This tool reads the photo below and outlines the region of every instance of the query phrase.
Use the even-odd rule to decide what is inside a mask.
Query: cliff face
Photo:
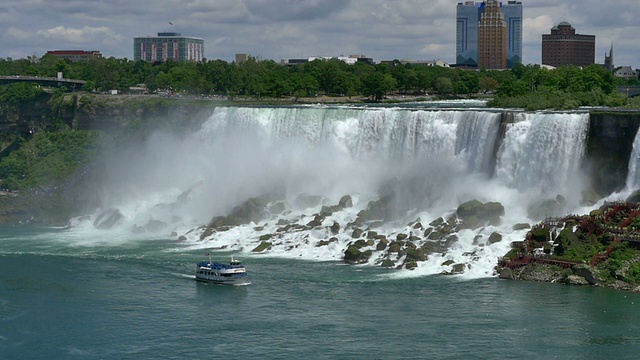
[[[35,102],[14,107],[0,106],[0,140],[5,143],[10,134],[29,137],[32,132],[51,130],[64,123],[74,129],[85,130],[98,130],[117,133],[121,131],[129,132],[142,129],[152,129],[164,126],[169,126],[176,129],[186,128],[200,125],[212,112],[215,105],[211,101],[201,100],[189,100],[149,97],[98,95],[66,95],[60,98],[52,98],[51,94],[45,93]]]
[[[94,96],[76,99],[76,110],[73,117],[72,124],[73,128],[88,130],[99,130],[117,134],[121,132],[134,132],[138,130],[151,131],[158,128],[167,127],[179,131],[199,126],[212,114],[215,104],[205,100],[184,100],[153,97],[119,96]]]
[[[636,134],[640,126],[640,112],[615,112],[592,112],[590,116],[590,123],[587,144],[587,153],[583,165],[591,178],[594,190],[603,195],[622,189],[625,185],[624,181],[628,173],[628,166]]]

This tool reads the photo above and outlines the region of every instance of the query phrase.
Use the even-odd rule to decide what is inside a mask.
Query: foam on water
[[[124,215],[121,224],[106,232],[95,231],[89,221],[72,231],[79,234],[78,243],[90,244],[93,237],[103,240],[105,233],[113,242],[153,235],[133,235],[130,228],[155,219],[171,225],[162,232],[173,231],[187,238],[180,244],[195,248],[218,248],[242,252],[250,256],[271,256],[323,261],[343,259],[346,246],[353,241],[351,227],[347,227],[371,201],[390,191],[395,194],[393,205],[398,219],[372,228],[392,241],[399,233],[423,237],[424,229],[415,229],[408,224],[419,219],[425,228],[433,220],[453,213],[459,204],[472,199],[502,202],[506,213],[500,226],[486,226],[476,231],[466,230],[457,232],[458,240],[444,253],[432,254],[413,271],[394,272],[392,276],[422,276],[451,270],[451,266],[442,263],[466,264],[465,277],[491,276],[497,259],[509,250],[511,242],[522,240],[527,230],[513,231],[513,224],[535,222],[542,219],[530,219],[527,210],[532,201],[564,195],[567,211],[579,208],[582,177],[579,164],[583,155],[589,114],[518,113],[501,135],[501,112],[473,110],[424,110],[392,108],[306,107],[278,108],[216,108],[198,132],[182,137],[162,133],[154,136],[125,161],[114,159],[112,171],[104,186],[105,208],[117,208]],[[265,214],[264,220],[218,232],[200,241],[203,227],[215,216],[228,214],[233,208],[251,197],[277,193],[286,204],[285,213],[276,215]],[[335,205],[344,194],[352,196],[353,206],[326,216],[321,226],[307,231],[278,232],[278,220],[302,225],[312,221],[323,205]],[[320,196],[321,203],[305,208],[295,205],[295,199],[301,194]],[[257,255],[251,253],[263,236],[273,235],[271,250]],[[361,249],[374,251],[368,265],[377,265],[382,255],[374,246]],[[502,234],[502,241],[490,245],[486,240],[493,231]],[[340,224],[340,231],[333,235],[328,228],[335,223]],[[332,237],[338,239],[324,246],[317,244]]]

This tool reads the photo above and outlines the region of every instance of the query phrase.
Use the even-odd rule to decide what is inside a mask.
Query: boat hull
[[[252,283],[247,276],[237,276],[231,277],[208,275],[200,274],[196,274],[195,278],[197,281],[210,283],[224,285],[233,285],[237,286],[248,285]]]

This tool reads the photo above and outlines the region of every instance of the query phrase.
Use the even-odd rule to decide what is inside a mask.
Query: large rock
[[[456,213],[457,217],[462,219],[462,224],[460,225],[460,229],[475,229],[487,224],[496,226],[500,224],[500,217],[505,214],[504,206],[498,202],[491,202],[483,203],[477,200],[472,200],[462,204],[457,208]]]
[[[353,206],[353,202],[351,196],[349,195],[345,195],[340,199],[338,204],[342,209],[346,208],[351,207]]]
[[[270,250],[272,246],[272,242],[262,241],[257,247],[252,250],[252,252],[262,252],[268,250]]]
[[[502,241],[502,236],[500,233],[494,232],[489,236],[488,242],[490,243],[488,244],[493,244]]]
[[[383,221],[388,219],[390,215],[390,208],[392,197],[390,196],[386,196],[376,201],[370,201],[368,204],[367,209],[362,210],[357,214],[358,218],[365,222],[369,221],[381,220]]]
[[[577,265],[572,268],[573,274],[579,277],[584,279],[591,285],[596,285],[600,282],[599,281],[594,274],[593,270],[588,266],[586,265]]]
[[[483,203],[477,200],[472,200],[467,202],[466,202],[458,206],[456,213],[458,217],[463,218],[467,217],[476,216],[479,211],[479,210],[483,205]]]
[[[349,246],[344,253],[344,260],[346,263],[357,264],[366,263],[369,259],[373,252],[369,250],[363,252],[359,250],[360,246],[354,244]]]

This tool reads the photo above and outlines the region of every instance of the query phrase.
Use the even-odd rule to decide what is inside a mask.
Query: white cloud
[[[70,47],[101,51],[106,56],[132,58],[132,37],[151,35],[163,31],[172,31],[205,39],[205,58],[233,60],[235,53],[248,53],[268,59],[293,58],[312,55],[335,56],[340,54],[359,53],[372,57],[377,61],[398,58],[455,60],[455,20],[457,0],[201,0],[152,0],[142,1],[120,0],[100,1],[78,0],[3,0],[0,6],[0,28],[3,39],[12,47],[3,46],[0,57],[22,53],[24,57],[50,50]],[[616,64],[640,67],[640,59],[635,45],[640,29],[637,0],[617,0],[614,5],[597,0],[523,0],[523,62],[530,63],[540,62],[541,35],[561,21],[569,21],[579,33],[596,35],[596,54],[600,63],[602,55],[614,41]]]
[[[27,32],[20,29],[13,27],[9,27],[11,28],[7,29],[4,35],[4,38],[6,38],[10,41],[21,41],[29,38],[30,34]]]
[[[115,44],[122,40],[122,36],[115,33],[107,27],[92,27],[86,26],[82,28],[69,28],[62,26],[58,26],[45,30],[40,30],[35,33],[37,35],[48,40],[61,41],[78,44],[102,43],[103,44]]]

